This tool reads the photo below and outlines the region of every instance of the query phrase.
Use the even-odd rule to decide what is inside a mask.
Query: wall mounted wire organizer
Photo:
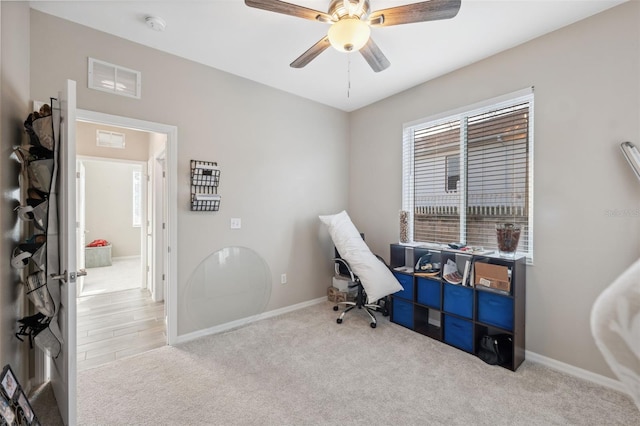
[[[191,211],[219,211],[221,196],[217,194],[220,177],[220,170],[216,162],[212,162],[191,160],[190,166],[191,174]]]

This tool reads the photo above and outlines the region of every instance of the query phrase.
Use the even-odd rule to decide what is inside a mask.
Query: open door
[[[57,320],[62,340],[62,349],[58,357],[51,359],[51,383],[63,422],[67,425],[76,425],[76,275],[76,183],[75,175],[76,163],[75,131],[76,121],[76,81],[67,80],[65,90],[59,96],[61,103],[61,141],[59,149],[59,182],[58,189],[59,253],[61,273],[59,277],[60,289],[60,299]]]
[[[85,207],[85,187],[86,173],[84,164],[81,160],[76,160],[76,222],[77,220],[76,229],[77,255],[77,266],[78,271],[85,271],[85,252],[84,247],[86,246]],[[80,297],[82,294],[84,284],[85,276],[77,276],[77,292],[76,297]]]
[[[151,293],[152,299],[156,302],[155,289],[155,284],[153,278],[153,243],[154,239],[153,230],[153,201],[154,197],[153,184],[151,177],[153,177],[153,160],[147,160],[147,171],[146,186],[147,188],[145,200],[146,204],[146,213],[145,224],[143,225],[146,251],[143,265],[146,276],[147,287]]]

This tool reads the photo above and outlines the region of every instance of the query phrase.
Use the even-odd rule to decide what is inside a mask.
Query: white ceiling
[[[303,69],[290,69],[289,64],[326,34],[328,25],[317,22],[247,7],[242,0],[167,0],[161,1],[30,1],[31,8],[167,52],[346,111],[352,111],[404,90],[620,4],[627,0],[463,0],[459,14],[454,19],[385,27],[372,28],[372,36],[391,63],[390,68],[375,74],[359,53],[341,53],[330,47]],[[330,0],[287,0],[292,3],[326,12]],[[144,24],[147,15],[161,16],[167,24],[164,32],[153,31]],[[410,1],[371,0],[371,9],[376,10],[414,2]]]

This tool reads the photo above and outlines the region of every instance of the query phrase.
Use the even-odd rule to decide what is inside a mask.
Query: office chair
[[[340,304],[346,306],[336,321],[340,325],[343,321],[344,317],[347,313],[355,308],[364,309],[371,319],[370,327],[376,328],[378,322],[373,312],[382,312],[383,316],[388,316],[388,297],[381,299],[376,303],[366,303],[367,297],[359,277],[354,274],[347,261],[341,258],[337,250],[335,250],[336,256],[333,260],[335,261],[335,275],[339,277],[349,278],[348,290],[357,288],[355,301],[345,301],[337,302],[333,309],[338,312]],[[383,259],[376,255],[381,262],[385,263]]]

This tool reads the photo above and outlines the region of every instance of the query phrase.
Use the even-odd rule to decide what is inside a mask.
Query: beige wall
[[[149,148],[150,134],[147,132],[121,128],[84,122],[78,122],[76,128],[76,155],[82,156],[141,161],[147,161],[149,153]],[[97,130],[111,131],[125,134],[125,149],[111,148],[97,146],[96,139],[96,134]]]
[[[527,267],[526,342],[529,351],[600,374],[612,376],[590,335],[589,322],[590,309],[596,296],[640,255],[640,218],[636,213],[615,217],[609,212],[621,211],[638,212],[640,207],[640,186],[619,151],[619,144],[626,139],[640,143],[640,29],[640,3],[629,2],[606,12],[409,90],[351,114],[350,185],[349,209],[374,250],[389,257],[388,243],[398,241],[398,212],[401,207],[401,182],[402,124],[535,85],[535,199],[534,222],[535,266]]]
[[[0,190],[2,197],[0,212],[1,239],[0,248],[0,312],[0,367],[9,363],[23,386],[28,386],[28,365],[29,343],[17,341],[14,334],[17,329],[17,320],[26,315],[24,289],[19,283],[19,277],[11,268],[9,262],[12,249],[20,238],[21,225],[12,209],[19,204],[15,191],[18,187],[19,164],[10,157],[14,145],[20,145],[24,138],[23,123],[30,111],[29,92],[29,10],[27,2],[2,2],[0,4],[1,31],[0,40],[1,57],[0,65]]]
[[[84,160],[86,175],[85,184],[86,240],[87,244],[96,239],[104,239],[112,243],[112,257],[141,256],[141,227],[133,227],[132,220],[133,198],[132,175],[134,170],[141,170],[141,164],[106,161],[100,161]]]
[[[330,245],[328,235],[319,228],[318,214],[338,211],[347,206],[348,117],[346,113],[204,66],[38,12],[31,11],[31,39],[39,41],[31,43],[31,97],[42,98],[58,92],[67,78],[77,80],[77,108],[178,126],[178,199],[169,201],[178,204],[177,233],[178,293],[183,294],[190,276],[198,264],[211,253],[228,246],[243,246],[254,250],[264,258],[272,273],[273,288],[267,311],[324,296],[331,281]],[[142,72],[142,99],[136,100],[87,89],[87,60],[89,56]],[[222,196],[221,210],[217,213],[189,212],[189,163],[191,159],[218,162],[222,172],[219,192]],[[196,331],[186,323],[185,312],[178,312],[178,334]],[[242,230],[230,230],[230,217],[242,218]],[[288,273],[288,284],[279,285],[281,273]]]

